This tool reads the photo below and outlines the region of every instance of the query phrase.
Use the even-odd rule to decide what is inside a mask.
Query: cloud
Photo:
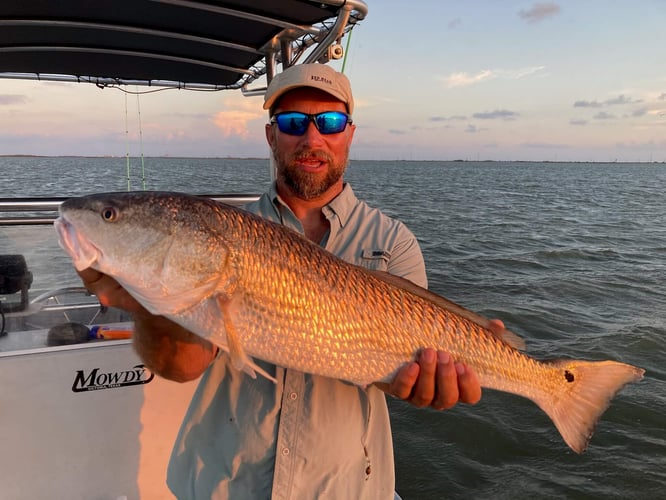
[[[464,72],[454,73],[444,78],[449,87],[468,86],[475,84],[488,79],[495,78],[495,74],[490,70],[483,70],[476,74],[472,75]]]
[[[256,119],[264,115],[240,110],[230,110],[228,111],[221,111],[215,114],[213,118],[213,122],[217,128],[221,131],[223,136],[226,137],[235,136],[246,137],[250,135],[250,133],[247,125],[249,121]]]
[[[485,69],[473,74],[462,72],[453,73],[445,77],[439,77],[439,79],[445,82],[449,88],[469,86],[486,81],[496,79],[501,79],[516,80],[542,72],[546,66],[533,66],[524,68],[512,69]]]
[[[576,107],[584,107],[599,108],[603,106],[602,104],[596,101],[592,101],[580,100],[579,101],[575,101],[573,106]]]
[[[390,129],[389,132],[390,134],[399,135],[405,135],[406,133],[406,131],[398,129]]]
[[[441,122],[452,121],[467,120],[467,116],[457,115],[447,117],[445,116],[434,116],[429,118],[428,120],[434,122]]]
[[[175,130],[166,133],[165,139],[169,142],[186,140],[190,140],[189,136],[187,134],[184,130]]]
[[[27,97],[23,95],[9,94],[0,95],[0,105],[5,105],[22,104],[28,102]]]
[[[519,114],[515,112],[507,110],[497,110],[490,112],[474,113],[472,117],[479,119],[495,119],[512,120],[516,118]]]
[[[487,128],[479,127],[473,124],[468,124],[464,131],[467,133],[476,133],[483,132],[488,130]]]
[[[242,96],[225,99],[225,110],[217,112],[213,117],[213,123],[222,133],[223,137],[231,137],[236,136],[246,138],[250,136],[248,125],[249,121],[265,118],[265,112],[258,107],[256,101]]]
[[[662,93],[658,98],[658,100],[666,100],[666,93]]]
[[[593,116],[594,119],[601,120],[606,120],[615,119],[616,117],[615,115],[607,113],[608,112],[602,111]]]
[[[583,126],[587,124],[588,123],[587,120],[581,119],[572,119],[568,122],[572,125]]]
[[[626,104],[631,101],[631,99],[627,99],[624,95],[620,95],[616,98],[609,99],[605,101],[605,104],[610,105],[617,105]]]
[[[517,13],[519,17],[531,24],[540,22],[549,17],[559,14],[560,8],[558,4],[552,2],[548,3],[537,3],[527,10],[521,10]]]
[[[649,115],[655,115],[660,117],[662,116],[666,116],[666,109],[654,109],[647,111],[648,116]]]
[[[635,103],[639,103],[642,101],[640,100],[634,100],[630,98],[626,98],[623,94],[615,98],[609,99],[605,101],[605,104],[610,106],[611,105],[622,105]]]
[[[542,72],[546,67],[542,65],[538,66],[535,66],[520,68],[516,70],[502,71],[499,72],[500,76],[510,79],[521,79],[525,77],[537,74],[537,73],[542,74]]]
[[[606,106],[625,105],[630,104],[634,104],[642,102],[642,100],[635,100],[631,98],[627,98],[623,93],[617,97],[608,99],[602,102],[594,101],[580,100],[574,102],[574,107],[581,107],[600,108]]]

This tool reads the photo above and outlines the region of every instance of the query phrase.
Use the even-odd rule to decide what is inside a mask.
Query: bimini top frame
[[[87,82],[101,86],[118,85],[141,85],[212,90],[241,89],[246,93],[262,93],[264,89],[248,90],[247,85],[266,74],[268,82],[276,74],[278,63],[284,68],[297,63],[325,62],[342,56],[341,37],[367,15],[367,5],[361,0],[238,0],[225,1],[205,0],[57,0],[3,0],[0,4],[0,78]]]

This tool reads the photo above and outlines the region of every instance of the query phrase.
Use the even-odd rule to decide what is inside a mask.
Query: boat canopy
[[[2,0],[0,6],[0,78],[87,82],[101,86],[118,85],[140,85],[214,90],[239,89],[246,93],[262,93],[264,89],[249,90],[248,85],[265,74],[268,82],[276,74],[279,63],[284,68],[297,63],[325,62],[343,56],[342,37],[367,15],[367,5],[361,0],[115,0]]]

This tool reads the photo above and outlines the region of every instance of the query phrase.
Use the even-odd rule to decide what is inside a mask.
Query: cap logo
[[[318,82],[322,82],[328,84],[328,85],[332,85],[333,83],[332,81],[324,77],[319,76],[315,75],[311,75],[311,80]]]

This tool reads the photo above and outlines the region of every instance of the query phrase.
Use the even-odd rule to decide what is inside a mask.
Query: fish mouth
[[[54,222],[59,244],[72,258],[74,267],[79,271],[90,267],[98,261],[101,254],[97,248],[91,242],[84,238],[71,222],[69,222],[62,213]]]

